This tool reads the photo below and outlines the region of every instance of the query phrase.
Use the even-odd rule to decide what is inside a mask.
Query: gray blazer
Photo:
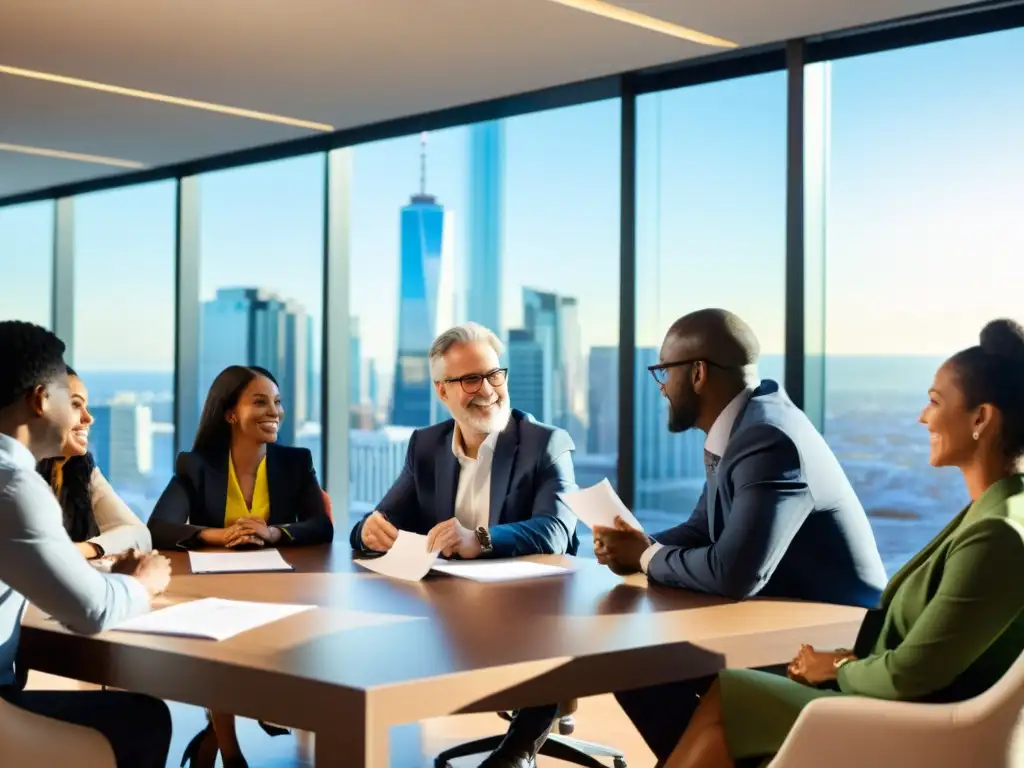
[[[681,525],[653,537],[665,546],[654,555],[648,567],[648,578],[663,584],[741,599],[756,595],[783,597],[868,607],[876,606],[887,579],[870,524],[864,510],[833,453],[804,413],[796,407],[777,383],[766,379],[753,393],[734,424],[729,442],[714,473],[710,473],[692,516]]]

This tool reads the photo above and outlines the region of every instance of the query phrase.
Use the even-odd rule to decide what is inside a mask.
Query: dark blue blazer
[[[539,554],[575,554],[578,548],[575,516],[559,497],[560,493],[576,490],[572,460],[573,441],[566,431],[535,421],[532,416],[513,409],[509,423],[496,442],[491,473],[489,531],[493,546],[492,557],[500,558]],[[425,535],[437,524],[453,517],[461,464],[451,450],[455,420],[447,421],[414,431],[410,439],[404,469],[377,508],[399,529]],[[353,549],[362,551],[361,532],[365,516],[352,530],[350,539]]]
[[[228,480],[228,454],[213,459],[196,452],[181,452],[177,458],[175,473],[159,499],[148,521],[155,549],[187,549],[203,546],[197,535],[203,527],[224,527]],[[266,467],[270,505],[268,524],[280,528],[285,534],[277,546],[328,543],[333,539],[334,525],[326,512],[324,499],[308,449],[271,444],[267,444]]]
[[[648,568],[649,578],[659,583],[741,599],[756,595],[792,598],[875,608],[887,579],[868,518],[837,459],[805,414],[796,407],[777,383],[766,379],[754,392],[734,424],[729,441],[714,474],[709,476],[690,520],[653,538],[666,546],[653,557]]]

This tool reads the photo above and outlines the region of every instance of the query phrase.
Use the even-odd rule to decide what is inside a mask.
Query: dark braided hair
[[[988,323],[980,333],[979,344],[963,350],[952,357],[950,361],[957,376],[968,410],[983,404],[994,405],[1002,414],[1002,428],[999,441],[1007,460],[1016,463],[1024,454],[1024,327],[1011,319],[998,319]]]
[[[62,463],[62,483],[58,500],[62,508],[64,526],[70,538],[77,543],[84,542],[99,535],[99,530],[92,507],[91,492],[91,478],[96,465],[94,458],[89,452],[82,456],[75,456],[65,460],[61,457],[45,459],[37,464],[37,472],[53,487],[55,474],[58,466]],[[77,377],[76,372],[68,365],[66,369],[68,377]]]

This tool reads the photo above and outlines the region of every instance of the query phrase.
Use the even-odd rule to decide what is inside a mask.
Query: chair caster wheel
[[[613,768],[627,768],[627,764],[625,760],[620,758],[615,758],[613,762]]]

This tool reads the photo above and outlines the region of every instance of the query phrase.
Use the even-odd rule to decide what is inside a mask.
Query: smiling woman
[[[333,537],[333,525],[326,512],[311,453],[308,449],[276,445],[284,413],[278,382],[270,372],[262,367],[233,365],[217,374],[207,394],[192,450],[178,455],[175,472],[148,521],[157,548],[191,549],[206,546],[238,548],[328,543]],[[184,757],[195,768],[211,766],[219,750],[226,766],[244,765],[231,714],[211,713],[209,725],[191,741]]]
[[[94,420],[88,408],[88,390],[82,380],[70,366],[67,370],[75,423],[64,442],[62,456],[43,460],[37,467],[38,472],[46,479],[61,504],[65,529],[78,548],[88,560],[110,555],[117,555],[131,550],[150,551],[151,543],[149,531],[117,494],[103,475],[88,448],[89,432]]]

